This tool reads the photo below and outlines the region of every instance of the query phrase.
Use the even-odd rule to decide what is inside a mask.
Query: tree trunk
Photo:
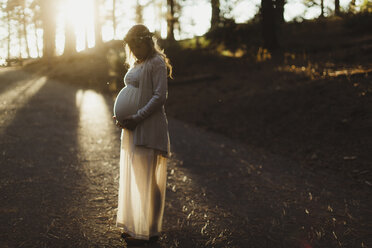
[[[47,0],[41,0],[40,4],[41,10],[43,30],[43,58],[45,58],[49,60],[51,57],[55,56],[55,40],[56,24],[56,20],[55,16],[56,16],[55,4],[53,1]]]
[[[23,34],[25,42],[26,50],[28,58],[30,58],[30,53],[28,41],[27,28],[27,23],[26,21],[24,1],[23,0],[23,5],[21,6],[22,8],[22,20],[23,30]]]
[[[74,27],[72,22],[69,18],[68,20],[65,20],[65,40],[64,55],[67,55],[72,54],[76,52],[76,36],[74,31]]]
[[[137,0],[136,5],[136,12],[135,10],[136,15],[135,19],[136,23],[143,23],[143,7],[140,3],[139,0]]]
[[[335,14],[336,16],[340,16],[340,0],[335,0]]]
[[[84,34],[85,38],[84,36],[85,40],[85,49],[88,49],[89,48],[88,39],[88,30],[86,26],[85,25]]]
[[[212,11],[211,20],[211,28],[209,29],[213,30],[217,28],[220,22],[220,1],[218,0],[211,0],[211,7]]]
[[[286,2],[284,1],[286,0],[276,0],[276,8],[277,16],[277,20],[279,24],[283,24],[284,22],[284,6]]]
[[[162,22],[164,16],[163,13],[163,1],[159,1],[159,3],[157,3],[156,8],[156,15],[158,22],[157,24],[158,30],[157,29],[158,32],[160,36],[163,24],[163,20]]]
[[[116,0],[113,0],[112,6],[113,5],[112,13],[112,17],[113,31],[113,39],[115,39],[116,35],[116,30],[117,26],[116,19],[116,12],[115,14],[116,8]]]
[[[174,35],[174,26],[175,22],[174,11],[174,0],[167,0],[167,40],[172,41],[174,41],[175,40]]]
[[[275,13],[274,5],[272,0],[261,0],[262,29],[263,40],[264,42],[264,47],[268,49],[269,51],[273,51],[279,47],[277,38],[276,27],[276,18],[277,20]]]
[[[349,12],[353,13],[354,14],[355,13],[356,1],[355,0],[351,0],[349,4]]]
[[[321,12],[320,17],[323,18],[324,16],[324,0],[321,0]]]
[[[19,49],[19,58],[21,62],[23,56],[22,53],[22,32],[21,27],[16,28],[19,30],[17,30],[18,32],[18,41],[19,45],[18,43]]]
[[[101,23],[100,16],[99,7],[100,9],[100,0],[95,0],[94,3],[94,18],[95,36],[95,46],[101,46],[103,42],[102,39]]]
[[[10,12],[11,11],[7,10],[7,26],[8,30],[7,41],[7,57],[8,61],[7,62],[7,66],[10,66],[10,49],[11,35],[11,31],[10,16]]]
[[[40,57],[40,50],[38,42],[39,38],[37,32],[37,23],[35,19],[34,21],[34,28],[35,44],[37,53],[37,57]]]
[[[40,58],[41,54],[40,48],[39,45],[39,36],[37,31],[39,27],[39,26],[38,22],[41,21],[40,4],[40,0],[33,0],[33,1],[29,6],[32,12],[32,17],[31,22],[33,23],[34,29],[34,35],[33,33],[36,42],[35,43],[35,48],[37,53],[37,57]]]

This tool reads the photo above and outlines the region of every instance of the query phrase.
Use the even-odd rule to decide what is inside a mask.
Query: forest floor
[[[271,62],[259,63],[252,63],[237,59],[221,63],[207,63],[203,66],[189,66],[184,74],[169,83],[169,97],[166,107],[167,113],[171,116],[208,130],[223,134],[237,141],[263,149],[270,152],[290,158],[301,166],[310,170],[320,170],[338,174],[361,185],[372,185],[372,171],[370,167],[372,159],[372,142],[370,138],[372,134],[372,63],[355,64],[322,62],[307,62],[307,65],[296,61],[285,64],[276,64]]]
[[[371,123],[371,79],[367,68],[362,68],[363,73],[332,78],[309,78],[300,67],[301,73],[296,73],[297,66],[285,70],[267,70],[274,67],[270,64],[250,65],[239,63],[213,68],[214,80],[182,81],[180,77],[170,84],[167,106],[173,155],[168,164],[168,176],[163,233],[158,242],[148,247],[371,247],[372,227],[369,196],[371,191],[370,151]],[[84,89],[39,75],[12,68],[0,70],[1,121],[0,138],[1,156],[0,200],[1,204],[0,247],[124,247],[125,243],[119,238],[121,230],[115,227],[118,182],[119,132],[111,120],[113,97]],[[191,77],[204,70],[189,68]]]
[[[208,54],[203,50],[177,50],[169,55],[174,65],[175,79],[169,81],[169,92],[166,110],[168,115],[173,155],[168,164],[168,175],[163,232],[158,242],[151,247],[372,247],[371,191],[372,187],[372,81],[371,46],[372,36],[368,33],[356,34],[335,26],[315,23],[318,29],[298,27],[292,30],[295,39],[288,39],[287,50],[279,59],[252,61],[252,57],[232,58]],[[0,72],[0,146],[1,150],[0,201],[0,247],[122,247],[126,245],[119,237],[121,232],[115,225],[117,194],[120,132],[112,122],[111,115],[115,94],[107,94],[108,89],[115,85],[109,82],[107,54],[111,51],[109,46],[120,48],[122,42],[111,42],[105,51],[90,51],[71,57],[60,57],[51,61],[49,67],[42,61],[23,68],[2,68]]]

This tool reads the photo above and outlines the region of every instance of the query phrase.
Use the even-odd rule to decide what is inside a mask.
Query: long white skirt
[[[138,239],[148,239],[152,236],[159,235],[161,231],[164,208],[167,173],[167,158],[161,155],[160,151],[140,146],[133,145],[133,132],[126,129],[122,129],[121,138],[120,163],[119,191],[118,194],[118,206],[116,226],[121,227],[129,234]]]

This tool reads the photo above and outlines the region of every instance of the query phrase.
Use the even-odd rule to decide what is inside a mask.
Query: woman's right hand
[[[125,128],[119,123],[120,122],[116,120],[116,116],[112,116],[112,117],[115,121],[116,122],[116,126],[120,128]]]

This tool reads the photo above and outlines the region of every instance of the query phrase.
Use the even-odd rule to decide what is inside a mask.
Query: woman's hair
[[[161,49],[157,43],[157,39],[154,36],[145,25],[141,24],[136,24],[129,30],[124,39],[124,42],[126,54],[126,63],[131,67],[135,64],[136,60],[136,59],[127,42],[131,40],[131,39],[135,39],[140,40],[140,41],[145,43],[150,49],[150,53],[148,57],[146,58],[150,58],[157,54],[161,55],[163,58],[169,71],[168,77],[172,78],[172,66],[170,63],[169,59],[164,52],[165,51]]]

